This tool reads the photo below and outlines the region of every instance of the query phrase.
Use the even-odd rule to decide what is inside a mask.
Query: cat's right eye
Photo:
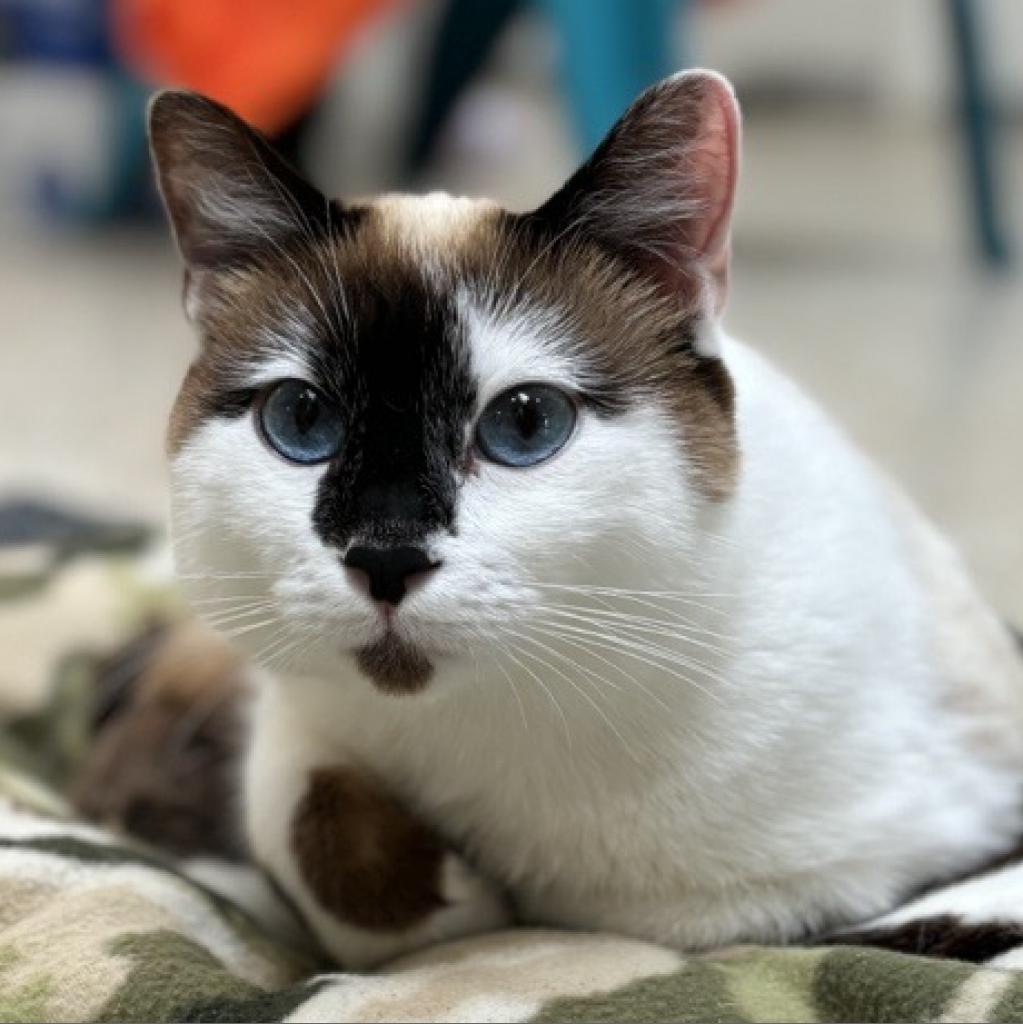
[[[287,379],[274,384],[266,393],[258,408],[257,416],[260,430],[267,443],[286,460],[301,464],[312,464],[326,461],[338,453],[341,444],[343,428],[341,409],[316,388],[304,381],[296,379]]]

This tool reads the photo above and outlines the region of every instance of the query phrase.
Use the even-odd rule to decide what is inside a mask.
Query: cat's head
[[[161,189],[186,266],[185,305],[201,343],[173,410],[169,434],[177,563],[200,612],[269,663],[320,676],[355,664],[382,689],[406,693],[422,688],[442,661],[516,643],[544,622],[549,608],[595,588],[653,588],[699,557],[700,524],[735,488],[738,462],[731,381],[719,356],[716,323],[727,283],[729,225],[737,172],[739,120],[732,89],[715,73],[687,71],[641,95],[594,154],[554,196],[533,212],[515,215],[492,204],[437,195],[349,204],[327,199],[281,160],[263,138],[226,109],[194,94],[163,92],[151,106],[151,139]]]

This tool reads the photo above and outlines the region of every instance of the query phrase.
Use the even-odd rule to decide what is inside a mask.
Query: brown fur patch
[[[311,772],[308,789],[295,810],[292,825],[292,847],[303,878],[320,904],[340,919],[355,926],[375,930],[399,930],[411,927],[446,904],[440,890],[444,849],[439,840],[368,776],[353,768],[324,768]]]
[[[366,675],[383,691],[395,694],[411,694],[421,691],[427,684],[433,673],[433,664],[418,648],[399,639],[391,634],[387,634],[379,640],[356,651],[356,660],[359,668]]]
[[[286,275],[276,272],[271,264],[227,269],[218,272],[188,271],[202,347],[183,379],[170,415],[166,443],[168,455],[175,456],[199,427],[210,417],[219,413],[242,413],[252,401],[253,394],[237,389],[240,374],[253,361],[273,354],[272,350],[257,340],[263,331],[279,321],[284,303],[303,300],[289,291],[289,280]]]
[[[167,453],[172,457],[178,453],[188,439],[210,414],[210,410],[203,405],[202,396],[211,392],[216,386],[216,381],[210,379],[210,373],[204,362],[200,359],[189,368],[181,385],[170,415],[166,440]]]

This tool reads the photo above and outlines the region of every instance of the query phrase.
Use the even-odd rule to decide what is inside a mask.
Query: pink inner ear
[[[718,73],[690,69],[651,87],[629,108],[588,161],[532,216],[564,234],[577,226],[608,246],[651,279],[662,294],[687,302],[708,300],[715,312],[721,309],[727,284],[730,222],[737,177],[740,129],[738,108],[731,87]]]
[[[727,245],[737,178],[738,134],[739,130],[734,103],[729,95],[722,95],[723,87],[714,81],[706,101],[708,108],[700,141],[690,155],[698,179],[705,183],[707,218],[702,226],[702,238],[697,239],[696,250],[712,258],[715,251]]]
[[[682,173],[691,180],[698,181],[705,213],[692,225],[692,246],[704,259],[713,289],[715,312],[721,312],[727,289],[732,211],[737,182],[740,139],[740,128],[737,107],[732,92],[726,83],[715,75],[704,78],[707,91],[701,112],[701,125],[697,139],[687,152],[687,166]]]

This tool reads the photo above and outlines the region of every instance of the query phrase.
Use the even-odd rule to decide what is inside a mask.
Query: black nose
[[[424,573],[436,567],[439,563],[431,561],[426,552],[419,548],[408,546],[386,547],[353,546],[344,557],[345,566],[362,574],[368,583],[368,591],[373,599],[396,605],[406,596],[410,577]]]

